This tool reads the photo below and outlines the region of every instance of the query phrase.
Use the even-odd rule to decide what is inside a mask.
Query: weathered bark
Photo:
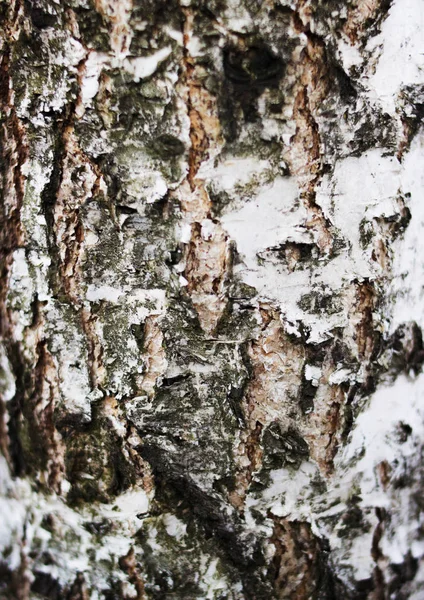
[[[0,243],[0,368],[1,599],[103,599],[422,599],[424,595],[423,483],[424,411],[422,288],[424,284],[423,193],[424,132],[421,127],[424,103],[423,4],[417,0],[1,0],[2,27],[0,85],[2,156],[2,191]]]

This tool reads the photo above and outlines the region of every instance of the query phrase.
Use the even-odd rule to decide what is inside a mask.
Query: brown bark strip
[[[37,451],[38,456],[42,459],[44,464],[40,465],[41,469],[45,468],[47,473],[46,483],[48,488],[60,493],[62,480],[65,472],[64,459],[64,446],[60,436],[55,427],[54,411],[59,402],[59,385],[56,367],[52,357],[47,348],[45,340],[38,342],[37,349],[38,357],[34,372],[33,393],[25,404],[25,425],[28,429],[27,435],[34,438],[33,446]]]
[[[102,386],[105,375],[105,369],[102,363],[103,350],[96,332],[96,319],[84,301],[83,278],[81,272],[81,264],[84,257],[84,231],[80,216],[80,209],[87,200],[106,193],[106,188],[101,171],[80,149],[75,133],[75,121],[82,116],[81,109],[81,94],[70,108],[59,133],[59,151],[55,167],[57,172],[52,178],[52,187],[49,191],[50,196],[46,204],[46,220],[49,226],[53,245],[53,250],[57,263],[53,265],[55,284],[79,313],[83,330],[87,340],[89,360],[88,364],[92,387],[97,388]],[[85,68],[85,59],[78,66],[78,78],[80,86]]]
[[[316,36],[308,32],[306,46],[301,53],[300,59],[294,63],[293,67],[298,75],[292,114],[296,124],[296,132],[284,157],[290,165],[291,171],[297,178],[300,189],[300,195],[311,216],[305,225],[314,232],[317,238],[317,243],[322,253],[330,253],[332,248],[332,235],[330,229],[330,225],[324,215],[320,206],[315,203],[316,187],[322,175],[320,140],[319,130],[316,118],[321,104],[329,90],[329,73],[327,57],[324,43]],[[303,31],[304,27],[294,15],[293,21],[295,30]]]
[[[384,16],[391,4],[391,0],[355,0],[349,8],[348,13],[348,17],[344,29],[352,44],[353,44],[363,37],[367,29],[380,15]]]
[[[386,516],[386,512],[384,508],[376,507],[376,515],[378,519],[378,523],[374,531],[372,542],[371,553],[372,557],[376,564],[373,573],[374,589],[369,596],[370,600],[383,600],[387,597],[385,592],[386,588],[386,584],[384,572],[384,556],[380,547],[380,543],[384,532],[384,523]]]
[[[163,346],[163,336],[159,322],[159,317],[155,316],[150,316],[145,319],[144,326],[144,342],[143,347],[145,355],[145,367],[143,373],[139,378],[138,385],[140,393],[145,392],[150,396],[154,395],[158,377],[162,376],[166,368],[166,357],[165,350]]]
[[[12,88],[10,70],[13,47],[19,37],[23,11],[23,5],[20,1],[11,2],[6,6],[5,17],[2,27],[4,36],[0,43],[1,54],[0,73],[0,145],[2,153],[1,161],[0,248],[0,339],[4,346],[15,376],[16,386],[16,393],[6,409],[2,398],[0,398],[0,417],[2,421],[0,435],[2,436],[1,447],[5,446],[4,455],[13,474],[22,475],[26,469],[21,441],[19,437],[25,394],[25,362],[21,348],[14,338],[12,323],[6,301],[10,275],[13,264],[13,253],[24,244],[20,218],[25,186],[25,177],[22,171],[28,156],[28,146],[24,127],[17,115],[14,104],[14,93]],[[9,591],[11,596],[19,600],[26,600],[29,595],[31,576],[28,567],[28,558],[22,543],[20,552],[21,558],[20,566],[11,574]],[[3,419],[7,409],[10,414],[6,432]]]
[[[192,33],[194,15],[190,9],[185,8],[184,39],[184,74],[182,82],[182,91],[187,105],[190,122],[190,134],[191,146],[189,152],[189,162],[187,178],[176,192],[180,200],[184,218],[191,223],[192,237],[186,248],[185,257],[186,266],[183,274],[187,282],[187,289],[197,313],[203,330],[210,335],[215,330],[227,304],[226,293],[226,284],[231,264],[229,244],[225,233],[217,221],[213,220],[211,213],[211,202],[203,181],[197,177],[201,164],[210,157],[211,152],[216,153],[222,143],[220,123],[217,114],[216,100],[203,86],[196,69],[196,62],[189,54],[187,46]],[[207,230],[202,230],[202,224],[205,220],[211,223]]]
[[[94,0],[94,6],[97,12],[109,23],[110,43],[112,49],[117,56],[125,55],[129,53],[132,36],[132,31],[129,25],[129,19],[133,8],[133,4],[132,0]]]
[[[263,306],[261,311],[263,322],[261,336],[249,344],[248,352],[253,371],[246,393],[243,404],[246,426],[239,446],[237,459],[240,465],[236,478],[235,490],[231,494],[231,502],[242,510],[247,490],[252,480],[254,474],[262,468],[263,450],[261,440],[263,430],[276,421],[286,430],[295,425],[298,414],[297,396],[301,383],[301,376],[304,360],[304,352],[302,347],[291,343],[285,334],[278,313],[267,306]]]
[[[78,573],[78,574],[67,595],[66,600],[89,600],[89,596],[84,576],[82,573]]]
[[[319,583],[319,577],[323,575],[324,568],[319,566],[319,556],[321,549],[311,530],[311,526],[307,523],[273,517],[274,529],[270,542],[274,545],[275,550],[270,569],[274,576],[274,585],[277,598],[284,599],[302,600],[315,597]]]
[[[23,401],[24,387],[24,361],[19,344],[14,341],[13,330],[6,301],[14,252],[24,244],[20,218],[25,186],[25,177],[22,171],[28,156],[28,147],[24,127],[16,113],[10,72],[12,49],[19,36],[22,17],[22,7],[20,2],[12,2],[7,8],[7,15],[3,26],[4,35],[0,68],[0,111],[2,118],[0,122],[0,143],[2,150],[1,177],[0,236],[0,338],[4,345],[15,375],[17,384],[17,393],[8,406],[10,418],[8,428],[12,464],[10,465],[16,473],[22,472],[24,468],[22,453],[18,433]],[[7,413],[2,401],[1,413]]]
[[[143,600],[146,598],[145,593],[145,588],[143,578],[138,568],[135,554],[133,546],[125,556],[120,559],[120,567],[128,574],[130,582],[133,583],[136,589],[137,597],[136,595],[135,600]],[[123,597],[128,599],[128,596]],[[132,595],[131,598],[135,598]]]
[[[352,321],[356,324],[356,340],[358,355],[361,360],[369,361],[372,355],[375,343],[375,333],[373,325],[373,311],[376,305],[377,297],[373,282],[365,281],[360,283],[358,281],[355,287],[356,295],[354,310],[352,317]]]

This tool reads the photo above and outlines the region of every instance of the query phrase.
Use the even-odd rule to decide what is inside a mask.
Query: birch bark
[[[423,346],[424,224],[424,132],[420,123],[424,113],[424,6],[417,0],[1,0],[0,123],[1,127],[0,334],[0,597],[5,600],[223,599],[418,600],[424,598],[423,469],[424,411]]]

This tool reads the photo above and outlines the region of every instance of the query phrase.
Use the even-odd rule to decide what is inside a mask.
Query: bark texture
[[[424,7],[417,0],[0,0],[1,37],[0,98],[2,204],[0,211],[0,488],[0,597],[5,600],[158,600],[167,599],[420,600],[424,599],[423,462],[424,435],[423,308],[424,262],[424,133],[420,123],[424,113]]]

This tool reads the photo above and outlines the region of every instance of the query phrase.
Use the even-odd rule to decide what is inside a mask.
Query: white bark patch
[[[84,106],[90,105],[93,98],[97,95],[99,88],[99,78],[103,68],[107,65],[110,60],[107,54],[94,51],[91,51],[84,65],[84,73],[81,85],[81,98]]]
[[[415,319],[420,327],[424,327],[424,308],[422,279],[424,271],[424,238],[423,234],[424,220],[424,205],[423,201],[424,177],[422,166],[424,159],[424,133],[422,129],[412,142],[410,150],[403,160],[403,166],[401,176],[401,189],[404,194],[410,194],[407,205],[411,212],[411,221],[402,239],[396,242],[393,249],[393,271],[394,275],[388,297],[393,299],[394,306],[390,326],[392,332],[401,324]]]
[[[424,59],[422,36],[424,25],[424,6],[422,2],[415,0],[399,0],[391,5],[388,18],[383,22],[381,34],[372,39],[367,45],[367,49],[377,54],[378,58],[374,73],[369,78],[368,83],[372,100],[380,104],[385,111],[392,115],[396,114],[399,93],[405,85],[421,84],[423,79]]]
[[[163,62],[171,53],[171,47],[166,47],[159,50],[155,53],[146,57],[139,57],[127,59],[124,62],[124,67],[128,73],[132,75],[135,82],[137,82],[150,76],[157,70],[161,62]]]

